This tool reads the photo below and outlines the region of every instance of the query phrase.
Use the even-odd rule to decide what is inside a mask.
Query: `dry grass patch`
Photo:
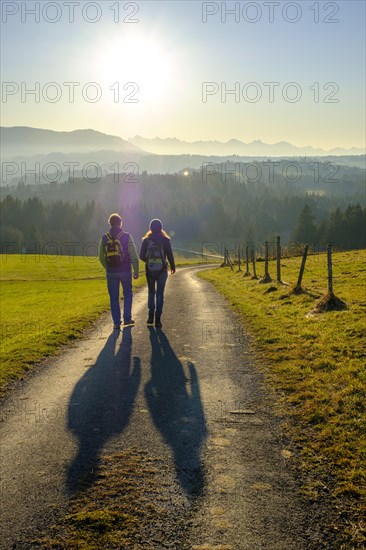
[[[152,458],[144,451],[137,449],[132,449],[102,457],[94,485],[89,486],[86,479],[86,487],[71,499],[69,512],[58,525],[54,526],[49,534],[41,539],[30,542],[30,548],[84,550],[117,549],[124,548],[134,550],[145,548],[185,548],[186,530],[186,518],[179,506],[175,508],[168,498],[161,483],[161,472],[164,467],[164,462],[158,458]]]

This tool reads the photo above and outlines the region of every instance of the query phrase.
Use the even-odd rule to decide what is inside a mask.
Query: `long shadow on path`
[[[141,377],[140,358],[134,357],[131,365],[132,337],[130,327],[123,330],[121,343],[116,351],[117,337],[115,333],[109,337],[94,366],[89,369],[76,385],[70,399],[68,413],[68,429],[77,437],[79,445],[78,453],[69,467],[67,479],[67,489],[70,494],[93,483],[98,465],[101,451],[108,440],[112,437],[122,433],[128,424],[131,416]]]
[[[145,395],[153,421],[168,445],[172,448],[177,477],[186,494],[192,497],[201,495],[205,484],[201,458],[201,448],[206,435],[205,417],[200,396],[199,384],[194,364],[189,361],[189,378],[186,378],[183,366],[172,349],[168,339],[162,331],[149,327],[152,351],[151,360],[151,378],[145,387]]]

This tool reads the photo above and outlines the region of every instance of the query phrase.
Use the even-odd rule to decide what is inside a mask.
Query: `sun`
[[[175,72],[172,54],[159,38],[135,33],[129,36],[120,37],[110,40],[101,47],[98,55],[97,64],[100,75],[104,82],[112,85],[117,82],[123,87],[128,83],[134,83],[138,88],[139,101],[145,104],[151,104],[163,100],[167,96],[171,94],[175,84]]]

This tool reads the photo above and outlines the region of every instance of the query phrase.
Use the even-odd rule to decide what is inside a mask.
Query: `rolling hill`
[[[349,149],[339,147],[328,151],[310,146],[302,147],[298,147],[287,142],[283,141],[272,144],[265,143],[260,140],[255,140],[249,143],[245,143],[236,139],[232,139],[226,142],[221,142],[216,140],[210,141],[202,141],[188,142],[180,140],[176,138],[168,138],[162,139],[158,137],[153,139],[149,139],[139,136],[129,139],[129,143],[141,148],[151,153],[163,155],[179,155],[183,154],[212,155],[273,156],[277,157],[282,156],[312,156],[343,155],[360,155],[366,153],[363,149],[354,147]]]
[[[119,137],[105,134],[91,129],[81,129],[69,132],[60,132],[51,130],[27,127],[0,127],[1,141],[1,153],[3,159],[10,159],[16,157],[25,157],[35,155],[55,153],[83,153],[104,150],[122,152],[143,152],[138,146]]]

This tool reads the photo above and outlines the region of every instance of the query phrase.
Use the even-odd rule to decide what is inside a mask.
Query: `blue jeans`
[[[127,272],[123,273],[107,273],[107,285],[110,298],[111,313],[114,324],[121,324],[121,313],[119,299],[120,284],[122,284],[124,303],[124,313],[123,311],[124,322],[127,322],[131,320],[132,301],[132,272]]]
[[[163,270],[157,277],[153,277],[147,273],[146,274],[148,286],[148,307],[149,311],[154,312],[156,309],[156,317],[160,317],[162,313],[163,306],[164,300],[164,291],[168,275],[167,270]],[[155,304],[155,294],[156,296],[156,307]]]

